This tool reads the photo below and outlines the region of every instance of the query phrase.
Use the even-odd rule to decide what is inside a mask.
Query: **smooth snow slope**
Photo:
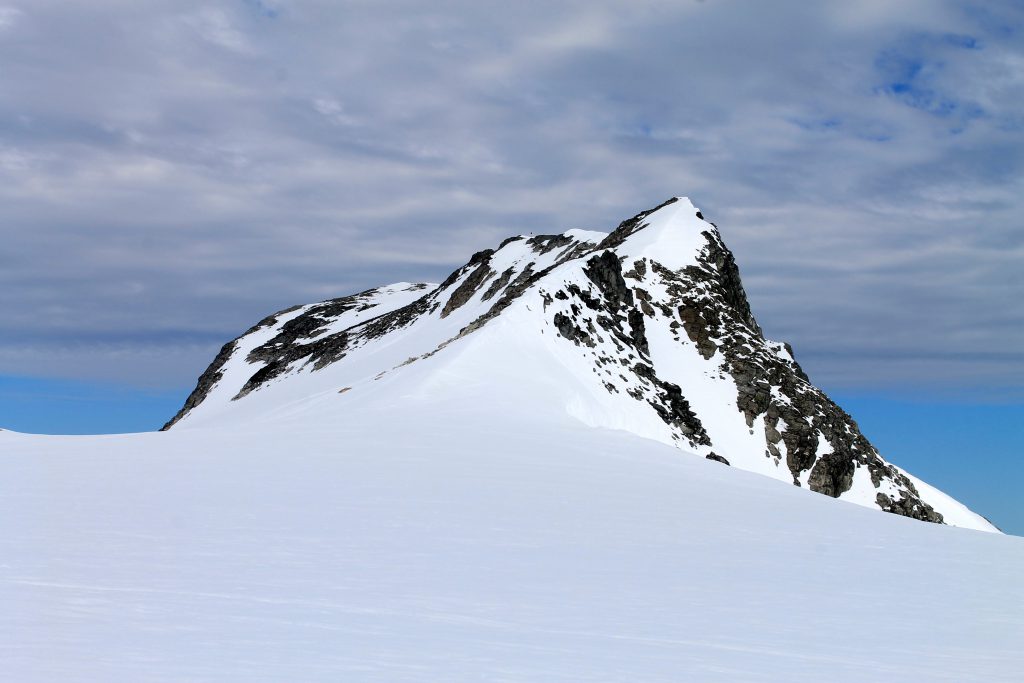
[[[852,505],[700,458],[626,432],[591,428],[551,412],[523,409],[522,396],[476,394],[477,401],[431,401],[427,395],[398,395],[382,381],[368,385],[360,400],[339,403],[326,394],[241,430],[197,425],[164,433],[94,437],[41,437],[0,431],[0,679],[12,681],[306,681],[385,682],[536,681],[1019,681],[1024,670],[1024,539],[924,523]],[[464,382],[456,370],[432,372],[419,362],[408,367],[435,382]]]

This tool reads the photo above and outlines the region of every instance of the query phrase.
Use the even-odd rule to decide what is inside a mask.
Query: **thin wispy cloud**
[[[276,308],[399,280],[439,279],[471,253],[516,232],[553,232],[575,227],[603,229],[674,194],[687,193],[719,224],[738,258],[756,311],[769,335],[790,341],[824,387],[957,392],[983,397],[1018,396],[1024,381],[1024,286],[1019,265],[1024,257],[1024,67],[1024,13],[1013,3],[931,2],[742,3],[733,1],[606,3],[365,3],[359,2],[65,3],[34,1],[0,6],[0,216],[3,244],[0,254],[0,373],[102,377],[158,385],[188,385],[219,344]]]

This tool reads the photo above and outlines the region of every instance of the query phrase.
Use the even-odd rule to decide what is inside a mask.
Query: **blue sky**
[[[155,427],[170,415],[219,346],[271,311],[399,280],[438,280],[472,253],[517,232],[559,232],[572,227],[604,229],[673,195],[688,194],[720,228],[738,259],[755,312],[769,337],[790,341],[814,381],[839,398],[848,397],[885,455],[937,484],[963,456],[964,443],[948,434],[953,414],[968,415],[982,449],[970,449],[971,493],[944,486],[1002,525],[1024,530],[1024,513],[1004,482],[1019,480],[1024,385],[1024,12],[1018,3],[932,0],[756,3],[737,0],[602,2],[439,3],[248,0],[213,2],[0,2],[0,426],[29,431],[121,431]]]

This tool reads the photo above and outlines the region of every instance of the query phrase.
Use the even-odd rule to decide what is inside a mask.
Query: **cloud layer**
[[[297,1],[64,3],[35,0],[0,7],[0,369],[0,373],[112,379],[150,386],[187,386],[221,343],[272,310],[399,280],[437,280],[471,253],[514,233],[605,228],[672,195],[688,194],[720,228],[737,255],[755,311],[770,336],[791,341],[814,379],[829,389],[931,392],[1004,401],[1024,395],[1024,39],[1024,13],[1012,2],[661,2],[378,3]]]

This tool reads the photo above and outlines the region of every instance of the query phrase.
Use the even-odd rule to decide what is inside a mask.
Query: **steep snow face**
[[[656,261],[664,267],[674,270],[697,265],[697,260],[707,246],[707,238],[704,233],[711,226],[703,220],[699,210],[685,197],[678,197],[648,215],[633,229],[619,230],[622,240],[616,247],[616,254],[631,260],[646,259]],[[611,247],[620,235],[616,235],[606,244]]]
[[[176,430],[285,419],[301,430],[302,424],[333,419],[374,396],[397,422],[440,405],[487,405],[509,396],[550,419],[623,430],[673,446],[682,451],[862,505],[918,519],[994,531],[986,520],[883,460],[846,413],[811,384],[787,345],[765,339],[750,309],[735,262],[714,226],[686,198],[676,198],[624,222],[609,234],[574,229],[560,235],[518,236],[477,254],[438,286],[401,284],[278,313],[224,347],[174,422]]]

